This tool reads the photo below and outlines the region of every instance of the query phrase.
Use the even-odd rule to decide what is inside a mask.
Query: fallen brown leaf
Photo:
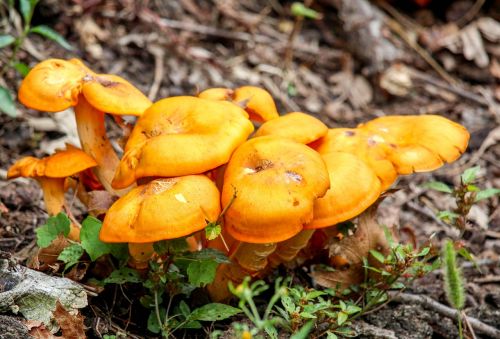
[[[85,330],[85,326],[83,321],[84,317],[79,314],[73,315],[66,310],[59,301],[56,304],[56,308],[53,314],[56,321],[61,329],[63,338],[80,339],[86,339]]]
[[[338,288],[343,289],[348,287],[353,284],[360,284],[364,279],[365,270],[363,267],[363,258],[367,258],[370,265],[378,268],[381,264],[368,254],[370,250],[376,250],[386,255],[388,254],[389,246],[383,228],[376,222],[376,206],[373,206],[358,217],[358,224],[354,234],[343,237],[330,237],[328,247],[330,262],[335,271],[316,271],[310,274],[317,284],[329,288]]]

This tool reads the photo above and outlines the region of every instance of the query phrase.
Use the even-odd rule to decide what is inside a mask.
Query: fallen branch
[[[427,296],[423,295],[415,295],[406,293],[402,293],[398,294],[390,291],[390,298],[394,301],[409,304],[416,303],[421,305],[426,308],[433,310],[442,315],[452,319],[457,319],[458,311],[442,304]],[[478,332],[485,334],[493,338],[500,338],[500,329],[491,326],[486,324],[475,318],[469,316],[465,316],[466,321],[470,324],[472,328]]]

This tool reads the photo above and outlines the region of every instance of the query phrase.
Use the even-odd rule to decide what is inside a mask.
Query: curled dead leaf
[[[367,258],[370,265],[374,267],[380,267],[382,264],[373,258],[369,253],[370,250],[375,250],[385,255],[389,253],[389,246],[383,228],[376,222],[376,206],[373,206],[358,217],[358,222],[357,227],[353,234],[343,237],[330,237],[328,247],[330,263],[334,271],[329,270],[325,271],[320,270],[312,272],[311,275],[316,283],[324,287],[337,289],[341,290],[355,284],[363,282],[365,275],[365,270],[363,266],[363,258]]]
[[[56,304],[56,308],[53,314],[56,321],[60,327],[62,332],[62,338],[86,339],[85,331],[84,318],[79,314],[72,314],[65,309],[59,301]]]

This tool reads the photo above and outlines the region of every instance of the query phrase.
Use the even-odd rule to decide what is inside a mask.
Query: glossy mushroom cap
[[[331,187],[322,198],[317,199],[314,204],[314,217],[313,221],[304,226],[305,229],[313,229],[331,226],[350,219],[358,215],[375,202],[382,192],[381,183],[373,170],[363,161],[354,155],[346,153],[337,152],[333,152],[322,156],[326,164],[330,177]]]
[[[279,116],[275,103],[271,95],[265,90],[261,88],[253,86],[244,86],[233,90],[226,88],[213,88],[205,90],[198,94],[198,98],[223,101],[230,101],[238,105],[250,114],[250,119],[254,121],[263,122],[278,118]]]
[[[19,99],[25,106],[42,111],[55,112],[62,111],[77,104],[81,93],[92,106],[104,112],[114,114],[139,115],[151,105],[151,101],[135,87],[119,76],[94,73],[79,60],[73,59],[68,61],[59,59],[48,59],[38,64],[31,70],[23,81],[19,90]]]
[[[67,149],[58,151],[53,155],[40,159],[29,157],[22,158],[9,168],[7,175],[8,178],[25,177],[32,177],[65,178],[97,165],[94,159],[81,150],[71,145],[67,144]]]
[[[397,172],[392,163],[387,157],[386,151],[386,147],[382,147],[367,133],[358,129],[338,128],[329,130],[326,136],[309,145],[323,155],[335,152],[340,152],[354,155],[367,164],[381,181],[383,190],[389,188],[397,178]]]
[[[358,129],[365,131],[378,139],[380,143],[388,145],[388,158],[394,165],[399,174],[409,174],[416,172],[432,171],[440,167],[445,163],[450,163],[456,160],[466,150],[469,138],[469,133],[463,126],[443,117],[435,115],[425,115],[421,116],[385,116],[360,125]]]
[[[145,185],[138,186],[116,201],[107,212],[100,233],[101,241],[110,242],[146,243],[185,236],[202,229],[207,225],[207,220],[216,220],[220,212],[220,196],[215,184],[206,177],[201,175],[195,175],[182,177],[154,180]]]
[[[253,130],[253,124],[248,120],[246,112],[232,103],[221,101],[206,100],[194,97],[183,96],[163,99],[151,106],[137,122],[125,147],[125,153],[121,161],[112,183],[114,188],[123,188],[129,186],[138,178],[151,176],[170,177],[202,173],[227,163],[233,151],[246,140]]]
[[[310,115],[299,112],[293,112],[272,120],[268,121],[261,125],[254,135],[256,137],[268,135],[274,135],[290,139],[303,144],[308,144],[326,135],[328,131],[328,127],[318,119]]]
[[[284,138],[272,136],[265,136],[252,139],[240,146],[234,153],[226,169],[221,200],[223,207],[227,206],[236,194],[234,200],[225,215],[225,227],[232,237],[240,241],[255,243],[267,243],[283,241],[292,237],[303,229],[303,225],[311,221],[313,217],[313,205],[315,200],[325,194],[330,184],[326,165],[319,154],[307,146]]]

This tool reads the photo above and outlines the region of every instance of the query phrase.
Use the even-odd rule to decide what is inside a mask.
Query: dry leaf
[[[488,17],[485,17],[478,19],[476,23],[479,29],[483,35],[486,39],[492,42],[496,42],[500,41],[500,23],[492,18]]]
[[[346,99],[351,103],[354,108],[362,108],[372,101],[373,97],[373,92],[370,84],[365,78],[359,75],[356,75],[349,71],[342,71],[331,76],[328,80],[333,83],[332,92],[341,98]]]
[[[66,310],[59,301],[56,304],[56,308],[53,314],[56,322],[57,322],[61,329],[63,338],[80,339],[86,339],[85,330],[85,326],[83,321],[83,317],[79,314],[73,315]]]
[[[410,71],[407,67],[402,64],[395,64],[383,72],[380,81],[380,86],[384,89],[389,93],[393,95],[400,96],[404,96],[408,95],[413,84]]]
[[[333,271],[316,271],[311,274],[316,283],[327,288],[338,288],[342,289],[354,284],[360,284],[364,279],[363,258],[367,258],[370,265],[374,267],[382,265],[368,254],[370,250],[376,250],[384,254],[388,254],[389,248],[383,229],[376,221],[376,206],[373,206],[359,216],[357,228],[353,234],[340,239],[336,237],[331,237],[328,249],[331,265],[337,270]]]
[[[460,38],[462,42],[463,53],[464,57],[468,60],[473,60],[477,66],[483,68],[489,65],[489,58],[486,52],[484,47],[483,40],[478,29],[476,25],[469,25],[460,32]]]
[[[87,205],[88,211],[91,215],[96,216],[106,213],[110,206],[116,201],[116,197],[115,197],[108,192],[103,190],[98,190],[94,191],[88,192],[87,197],[88,199],[86,203]]]
[[[49,266],[56,264],[58,256],[62,251],[65,248],[70,244],[67,238],[60,234],[48,247],[44,248],[38,249],[36,253],[30,260],[28,267],[41,271],[45,271],[51,267]]]

